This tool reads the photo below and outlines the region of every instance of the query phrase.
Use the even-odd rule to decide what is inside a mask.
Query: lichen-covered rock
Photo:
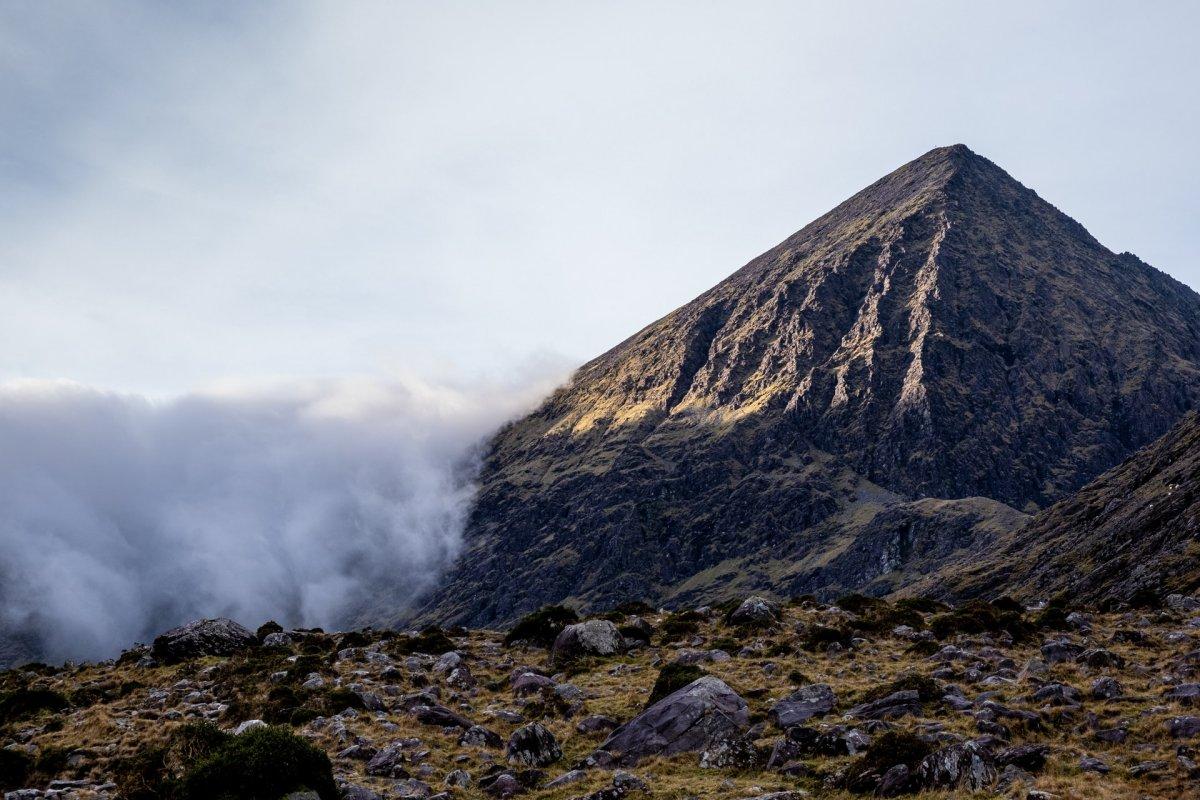
[[[779,605],[768,599],[755,595],[747,598],[730,614],[729,619],[730,624],[738,626],[753,628],[768,628],[777,624],[780,618],[780,610]]]
[[[226,656],[258,646],[258,640],[254,633],[232,620],[224,618],[197,620],[170,630],[156,637],[152,646],[152,657],[166,663],[174,663],[185,659],[206,656]]]
[[[701,752],[726,741],[740,737],[749,727],[748,707],[744,700],[720,679],[706,675],[667,696],[619,728],[599,748],[614,755],[619,763],[626,766],[632,765],[644,758],[656,755],[669,756],[686,752]]]
[[[978,791],[991,785],[998,775],[992,751],[986,745],[976,742],[967,742],[943,748],[925,757],[916,769],[916,781],[923,790],[965,790]]]
[[[579,623],[568,625],[561,630],[552,645],[552,657],[555,663],[567,663],[585,656],[611,656],[621,651],[624,641],[615,624],[608,620],[594,619]]]
[[[509,763],[520,764],[532,767],[543,767],[562,759],[562,751],[553,733],[540,723],[533,723],[516,729],[509,738],[506,749],[506,757]]]

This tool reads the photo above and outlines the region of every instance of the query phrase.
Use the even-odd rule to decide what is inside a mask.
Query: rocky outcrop
[[[258,640],[254,633],[230,619],[218,618],[194,621],[168,631],[155,638],[151,651],[154,658],[165,663],[171,663],[199,656],[226,656],[257,646]]]
[[[419,620],[503,623],[552,601],[607,607],[630,597],[677,602],[708,601],[768,587],[781,594],[889,591],[941,566],[958,549],[993,541],[1024,521],[1022,516],[1065,496],[1158,436],[1200,400],[1200,297],[1130,254],[1112,254],[1073,221],[985,159],[960,146],[936,149],[888,175],[737,271],[728,279],[584,366],[537,410],[500,431],[487,448],[460,564],[418,616]]]
[[[645,758],[656,755],[669,756],[681,753],[714,751],[723,744],[740,739],[749,727],[748,707],[745,701],[719,678],[705,676],[682,688],[656,703],[613,732],[599,749],[612,755],[618,764],[630,766]]]

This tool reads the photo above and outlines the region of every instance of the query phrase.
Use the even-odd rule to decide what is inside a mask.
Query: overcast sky
[[[932,147],[963,141],[1069,213],[1115,251],[1128,250],[1193,286],[1200,286],[1200,54],[1200,3],[934,3],[571,2],[417,3],[0,3],[0,378],[66,378],[117,389],[165,396],[233,377],[416,374],[438,380],[500,378],[538,362],[580,363],[686,301],[864,185]]]

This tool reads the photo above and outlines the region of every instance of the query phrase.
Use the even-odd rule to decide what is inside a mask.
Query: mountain
[[[783,593],[889,590],[938,567],[957,549],[984,546],[1025,523],[1025,514],[1060,499],[1163,433],[1200,399],[1200,296],[1128,253],[1114,255],[1076,223],[986,159],[957,144],[933,150],[874,183],[701,295],[587,364],[531,414],[499,431],[487,449],[460,563],[415,618],[483,625],[502,622],[552,600],[595,606],[639,596],[662,603],[720,598],[735,588],[764,587]]]
[[[1142,589],[1156,594],[1193,593],[1200,585],[1200,417],[1193,411],[1165,435],[1069,497],[1038,514],[1028,525],[1002,538],[992,553],[983,554],[967,551],[934,580],[921,587],[931,592],[965,598],[994,596],[1003,593],[1038,600],[1065,592],[1074,602],[1096,605],[1129,599]]]

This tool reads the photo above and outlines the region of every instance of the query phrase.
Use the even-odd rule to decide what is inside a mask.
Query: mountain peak
[[[711,600],[726,580],[773,587],[786,594],[856,589],[899,569],[920,535],[951,551],[982,531],[997,531],[1019,516],[1066,495],[1166,430],[1183,412],[1200,405],[1200,298],[1181,284],[1105,249],[1075,222],[967,146],[953,145],[932,150],[873,183],[715,286],[590,362],[536,411],[497,434],[484,464],[462,567],[430,605],[441,615],[487,624],[565,598],[588,604],[636,595],[656,600]]]

